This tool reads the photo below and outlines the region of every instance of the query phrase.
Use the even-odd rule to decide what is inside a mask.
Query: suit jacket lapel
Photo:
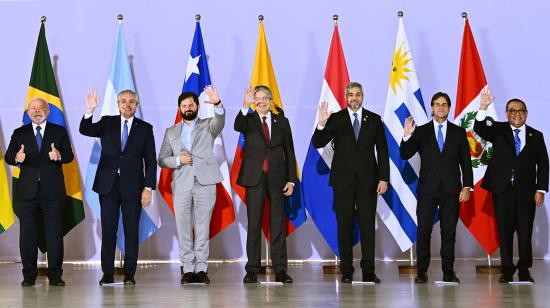
[[[535,142],[532,132],[532,128],[526,125],[526,132],[525,136],[524,145],[523,149],[521,149],[520,154],[521,155],[526,151],[527,147],[531,148],[531,146],[535,144],[536,140]]]
[[[33,125],[31,124],[29,124],[27,129],[26,130],[26,134],[28,135],[27,139],[32,140],[33,148],[37,153],[39,153],[38,144],[37,146],[35,132],[33,129]],[[27,151],[26,148],[25,151]]]
[[[514,133],[509,123],[505,123],[505,138],[506,142],[509,146],[513,154],[514,153],[515,155],[515,148]]]
[[[442,153],[443,152],[439,150],[439,146],[437,140],[437,136],[435,132],[434,124],[434,120],[432,118],[432,120],[430,123],[429,130],[429,134],[432,145],[435,149],[435,151],[441,155]],[[449,129],[447,126],[447,130]]]
[[[367,110],[364,108],[362,108],[362,118],[358,120],[360,120],[360,129],[359,134],[357,139],[357,143],[361,138],[363,134],[364,135],[367,131],[367,127],[366,129],[368,118]],[[353,129],[353,125],[351,126],[352,130],[353,135],[354,134]]]
[[[115,133],[114,140],[115,138],[115,145],[122,153],[121,146],[121,127],[122,123],[121,116],[118,116],[118,118],[116,118],[115,125],[116,126],[114,131]]]
[[[44,131],[42,144],[42,148],[40,149],[40,153],[44,152],[45,151],[50,152],[51,148],[51,144],[50,137],[51,134],[49,128],[48,130],[48,125],[47,122]],[[50,127],[51,129],[51,126]]]
[[[283,137],[280,131],[281,129],[279,125],[280,120],[280,116],[272,114],[271,119],[271,127],[270,138],[271,144],[278,143],[282,143],[278,140]]]
[[[124,151],[127,149],[132,140],[136,138],[135,136],[140,132],[136,132],[139,128],[138,119],[134,116],[131,127],[129,130],[129,134]],[[119,125],[119,129],[120,131],[120,127]],[[121,140],[121,138],[118,139]]]

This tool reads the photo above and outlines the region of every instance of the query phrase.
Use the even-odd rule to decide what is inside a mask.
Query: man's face
[[[447,101],[444,97],[439,97],[433,102],[432,107],[432,111],[433,117],[436,121],[441,122],[445,121],[447,118],[449,113],[450,107]]]
[[[347,105],[351,110],[356,111],[360,109],[362,105],[363,99],[363,94],[360,88],[358,87],[351,87],[346,93],[346,101]]]
[[[180,106],[179,108],[183,119],[187,121],[191,121],[195,119],[197,117],[198,113],[199,106],[197,105],[193,99],[193,97],[188,97],[180,102]]]
[[[271,105],[271,100],[265,92],[261,91],[257,91],[254,95],[256,110],[259,114],[263,115],[267,113],[268,112]]]
[[[134,116],[136,110],[138,105],[138,103],[136,99],[136,95],[131,93],[123,93],[120,98],[118,102],[118,105],[120,113],[124,118],[129,118],[133,116]]]
[[[40,100],[34,100],[29,103],[29,104],[27,112],[32,122],[39,125],[43,123],[47,118],[49,113],[49,109],[47,105],[43,102]]]
[[[508,106],[506,112],[509,124],[517,128],[522,127],[525,123],[527,118],[528,112],[525,107],[521,102],[513,101],[508,104]]]

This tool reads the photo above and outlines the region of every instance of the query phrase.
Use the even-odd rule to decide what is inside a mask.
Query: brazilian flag
[[[51,122],[60,126],[67,127],[62,103],[60,99],[48,48],[45,34],[44,17],[39,34],[26,101],[23,114],[23,126],[32,122],[27,113],[29,99],[40,97],[44,99],[48,102],[50,111],[47,121]],[[83,198],[80,184],[81,182],[76,157],[71,163],[63,165],[64,180],[67,194],[64,201],[63,214],[63,234],[65,235],[85,218],[83,203]],[[16,191],[20,170],[19,168],[13,167],[13,207],[16,214],[18,213],[18,206]],[[39,230],[43,230],[38,235],[38,247],[44,254],[46,251],[46,239],[42,219],[39,219]]]

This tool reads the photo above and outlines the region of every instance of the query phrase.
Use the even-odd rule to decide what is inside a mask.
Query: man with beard
[[[20,249],[24,279],[22,283],[23,288],[34,285],[37,275],[37,234],[45,231],[47,243],[49,285],[64,286],[65,282],[61,279],[62,275],[63,251],[62,216],[63,212],[62,208],[66,195],[62,165],[71,162],[74,158],[67,132],[65,128],[47,121],[49,110],[47,101],[42,98],[38,97],[29,100],[27,113],[32,122],[17,129],[13,132],[10,143],[5,155],[5,161],[9,164],[20,168],[19,180],[14,184],[16,191],[15,197],[19,204],[16,213],[20,221]],[[39,219],[41,215],[43,219],[44,230],[39,230]]]
[[[362,257],[361,264],[363,281],[379,283],[380,279],[375,274],[374,254],[375,240],[375,220],[377,201],[377,196],[386,192],[389,179],[389,157],[383,123],[380,116],[362,107],[363,99],[363,92],[362,85],[356,82],[350,82],[346,88],[345,96],[348,107],[334,114],[328,112],[328,103],[324,102],[320,105],[318,115],[318,125],[312,137],[312,145],[317,148],[322,148],[332,141],[334,149],[334,155],[331,166],[329,185],[333,187],[334,195],[334,202],[333,206],[337,219],[338,241],[338,247],[341,260],[340,269],[342,273],[341,282],[351,284],[353,272],[353,223],[355,211],[358,215],[360,232]]]
[[[216,184],[223,180],[213,149],[215,139],[221,132],[224,126],[225,112],[217,91],[211,86],[207,86],[204,91],[209,99],[203,103],[214,105],[215,117],[204,119],[197,118],[200,105],[197,95],[192,92],[183,92],[178,98],[178,106],[183,120],[166,130],[158,159],[159,167],[174,169],[172,179],[172,187],[174,211],[179,245],[179,254],[184,273],[181,279],[182,284],[195,282],[209,284],[210,280],[207,274],[211,215],[216,201]]]
[[[104,116],[96,123],[92,122],[93,111],[100,105],[96,90],[89,90],[86,99],[86,111],[80,123],[80,133],[86,136],[100,138],[101,142],[101,154],[92,189],[98,194],[101,208],[101,226],[102,230],[101,263],[103,276],[99,283],[101,285],[114,282],[114,265],[117,229],[121,210],[125,239],[124,285],[136,285],[134,277],[137,265],[139,242],[139,222],[142,208],[151,205],[152,191],[156,186],[156,159],[155,144],[152,125],[134,116],[140,100],[133,90],[124,90],[118,93],[117,100],[120,115]]]

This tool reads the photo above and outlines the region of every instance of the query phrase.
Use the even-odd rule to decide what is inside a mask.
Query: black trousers
[[[119,218],[122,209],[122,219],[125,239],[124,266],[123,270],[124,275],[134,277],[137,265],[139,241],[139,222],[142,208],[140,196],[135,197],[140,199],[131,200],[125,199],[120,195],[120,179],[118,176],[112,191],[108,194],[99,196],[101,211],[102,243],[101,246],[101,263],[103,274],[114,275],[114,266],[116,242],[116,236],[118,228]]]
[[[35,281],[37,276],[37,257],[38,253],[37,242],[38,232],[45,232],[47,248],[48,270],[48,276],[50,280],[56,280],[61,278],[63,273],[62,266],[64,254],[63,237],[63,227],[62,212],[63,200],[47,200],[40,197],[41,185],[39,184],[36,198],[32,200],[19,200],[20,206],[18,210],[18,215],[20,222],[20,251],[23,268],[22,272],[25,280],[31,281]],[[41,215],[43,219],[43,225],[39,220]],[[40,226],[44,226],[44,230],[39,230]]]
[[[248,273],[258,273],[261,266],[261,233],[265,199],[269,197],[270,237],[270,247],[272,264],[277,272],[286,271],[288,262],[286,243],[286,237],[287,233],[285,219],[285,211],[283,201],[283,187],[278,183],[271,183],[263,172],[260,182],[257,186],[246,187],[247,211],[248,223],[247,242],[246,247],[248,260],[245,268]]]
[[[456,228],[459,216],[459,194],[450,194],[443,192],[441,189],[434,193],[418,193],[418,200],[416,212],[417,216],[417,269],[419,273],[426,272],[429,266],[431,253],[430,252],[430,245],[432,229],[437,208],[439,207],[441,243],[440,253],[442,261],[442,269],[444,273],[454,271],[455,248]]]
[[[374,273],[375,269],[374,259],[375,247],[375,220],[377,201],[377,196],[374,191],[370,191],[359,185],[356,179],[353,185],[348,187],[334,187],[334,208],[337,220],[338,244],[340,259],[340,269],[343,274],[352,274],[354,270],[353,264],[353,226],[354,216],[356,212],[358,217],[361,241],[361,248],[362,256],[360,265],[364,274]]]
[[[503,193],[497,194],[493,194],[494,206],[494,211],[499,234],[501,262],[502,270],[502,275],[513,275],[517,267],[513,264],[513,241],[514,233],[517,231],[519,259],[517,265],[518,270],[526,270],[532,266],[532,233],[536,207],[534,200],[534,191],[529,192],[519,189],[511,184]]]

